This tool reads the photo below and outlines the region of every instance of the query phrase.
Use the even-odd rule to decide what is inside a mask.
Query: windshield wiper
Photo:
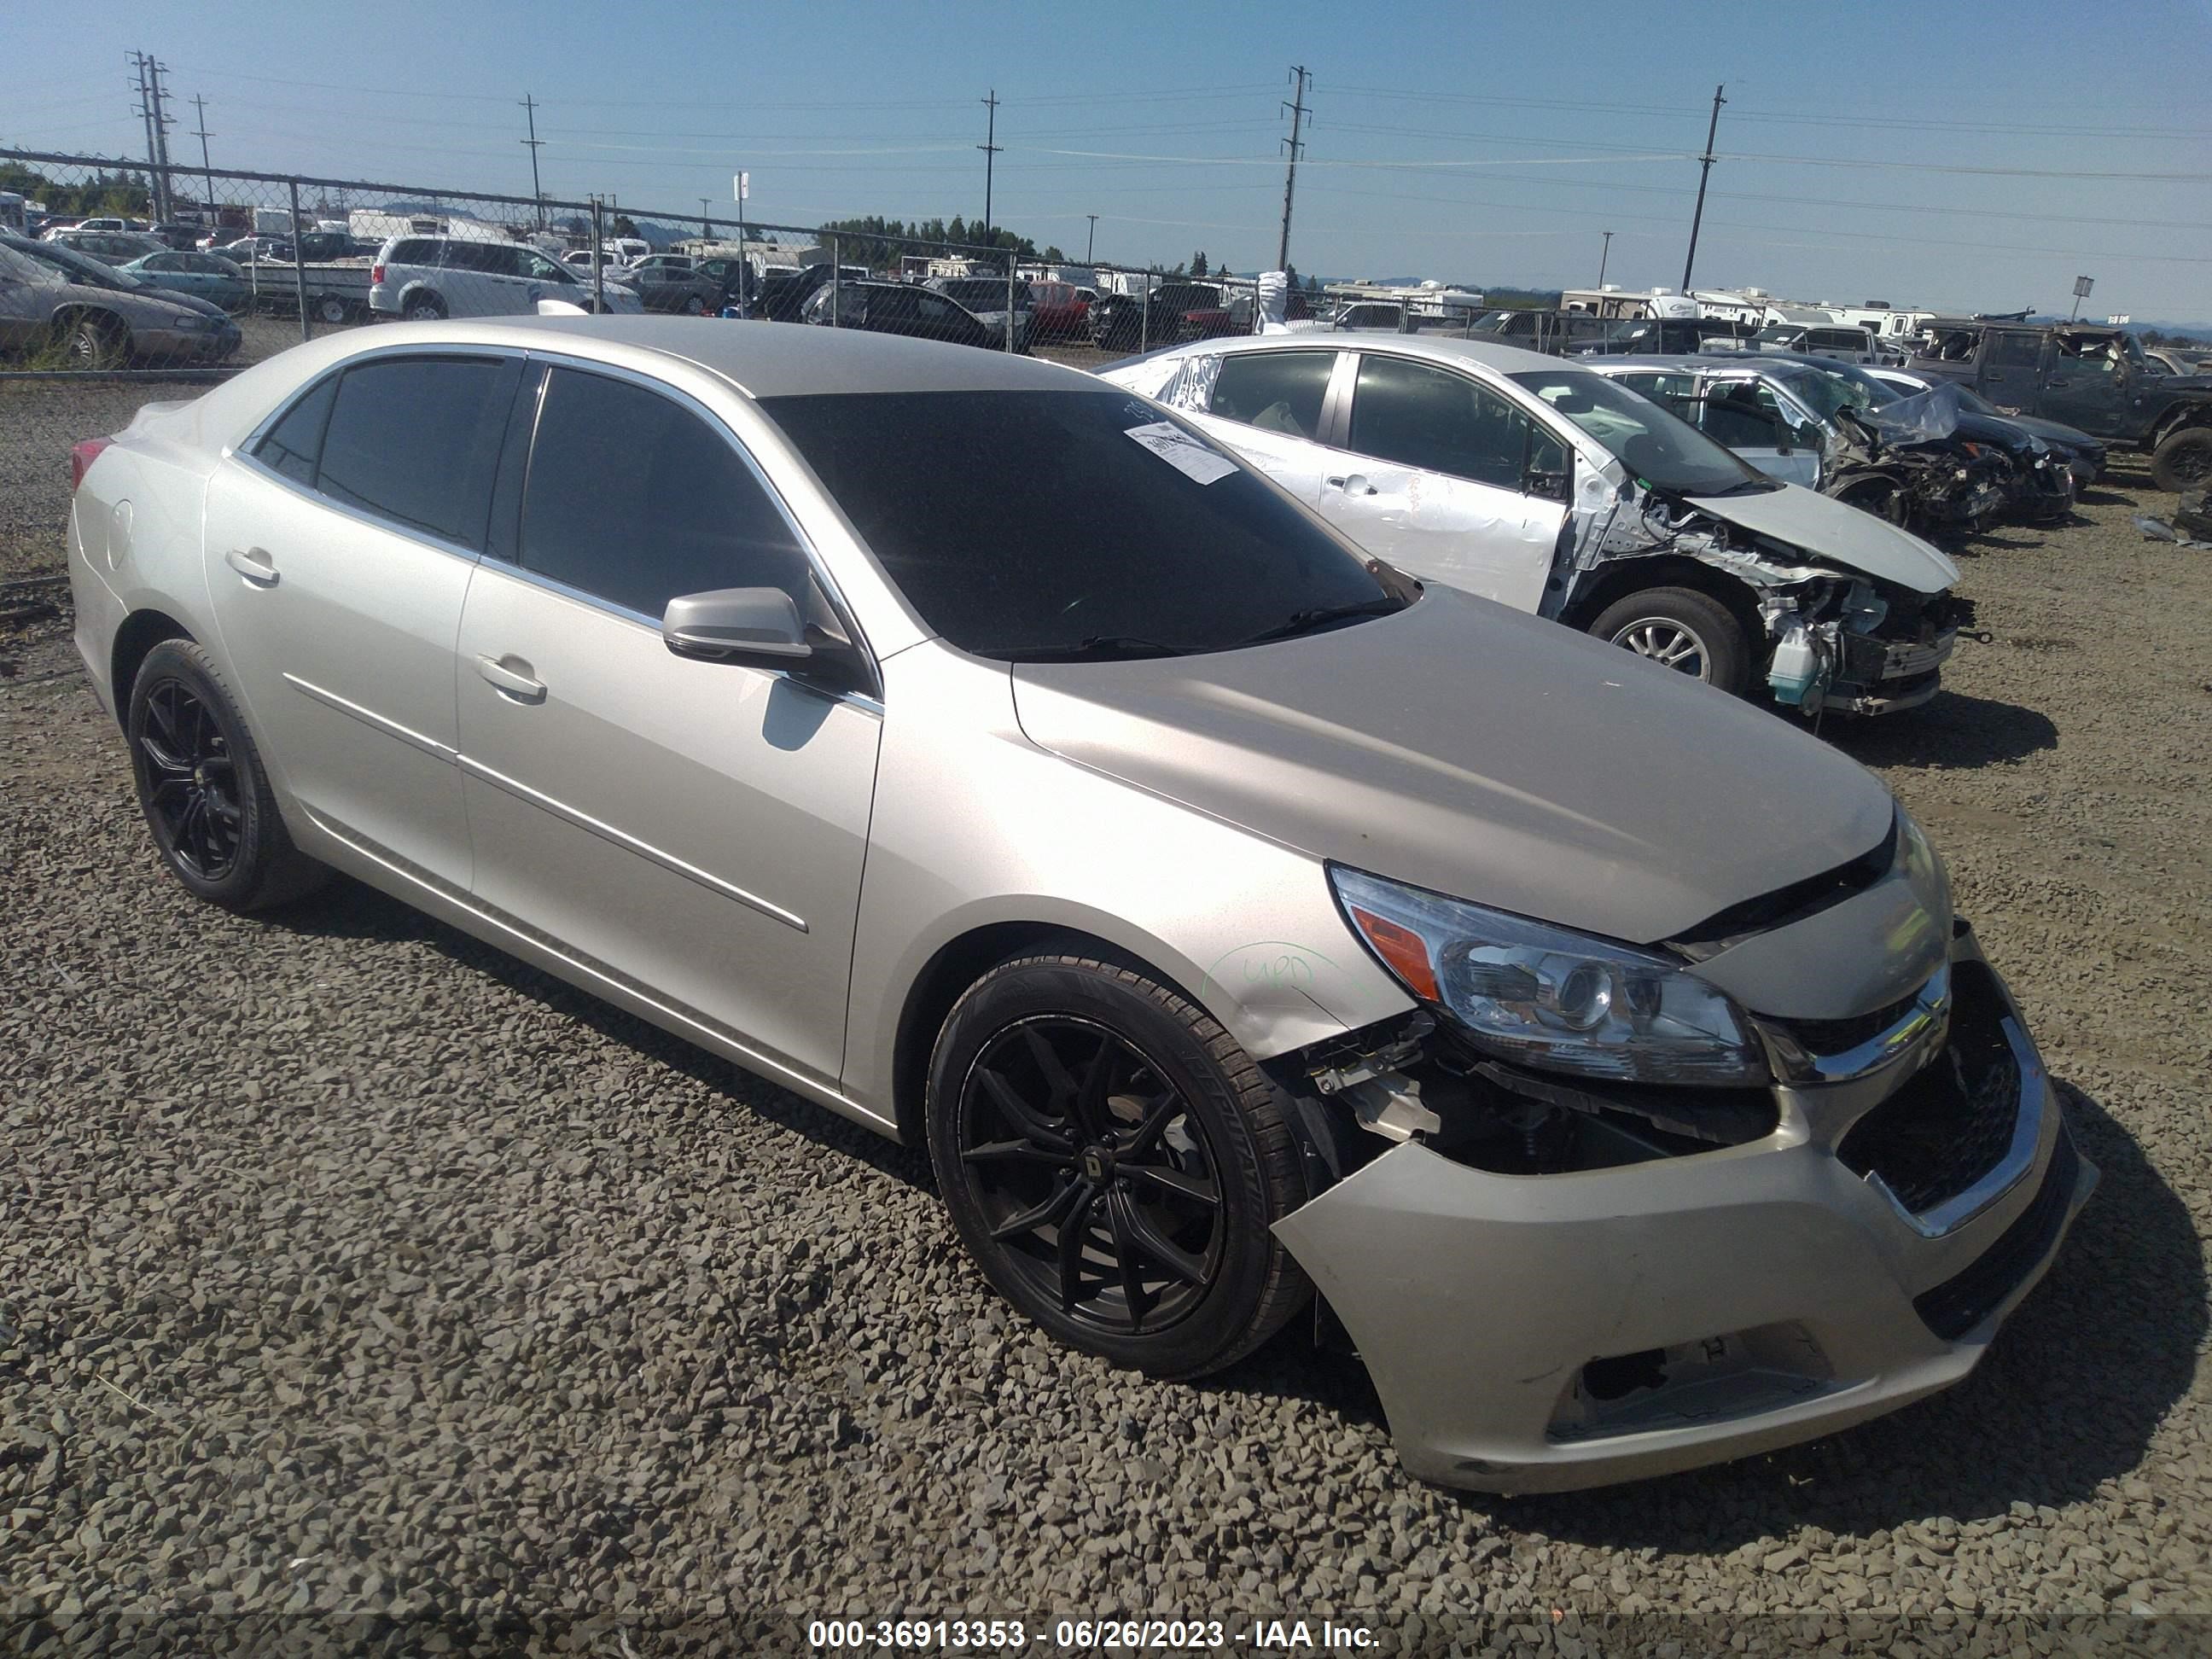
[[[1334,623],[1360,617],[1391,614],[1404,608],[1408,601],[1388,595],[1361,602],[1305,609],[1294,613],[1282,623],[1238,641],[1236,649],[1294,636]]]
[[[1187,654],[1189,647],[1136,636],[1102,635],[1065,644],[981,649],[976,654],[1000,660],[1036,662],[1104,659],[1131,659]]]

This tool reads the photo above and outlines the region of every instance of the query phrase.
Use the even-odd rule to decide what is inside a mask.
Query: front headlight
[[[1630,945],[1562,928],[1332,865],[1329,879],[1350,922],[1380,962],[1415,996],[1445,1011],[1470,1041],[1498,1056],[1536,1067],[1638,1084],[1757,1086],[1770,1081],[1769,1066],[1743,1013],[1723,994],[1690,975],[1678,960]]]

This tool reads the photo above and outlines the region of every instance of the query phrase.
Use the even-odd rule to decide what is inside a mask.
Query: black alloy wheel
[[[130,685],[124,722],[141,808],[161,859],[182,885],[197,896],[240,912],[258,909],[297,898],[328,879],[328,868],[299,851],[291,840],[255,744],[218,665],[203,647],[187,639],[169,639],[153,647]]]
[[[147,689],[144,717],[136,735],[137,756],[145,778],[148,815],[160,848],[187,873],[208,883],[219,883],[233,872],[239,854],[242,819],[235,766],[221,726],[198,696],[181,680],[169,677]]]
[[[1133,962],[1102,959],[1093,941],[1069,939],[1066,948],[1010,958],[983,975],[955,1003],[934,1042],[923,1116],[937,1181],[961,1241],[994,1287],[1025,1316],[1062,1342],[1158,1377],[1189,1377],[1221,1369],[1259,1346],[1311,1299],[1312,1286],[1273,1228],[1309,1198],[1289,1099],[1207,1010]]]
[[[1173,1083],[1127,1038],[1090,1019],[1044,1014],[1007,1026],[991,1039],[969,1067],[961,1100],[959,1156],[989,1228],[1009,1267],[1072,1318],[1115,1334],[1139,1334],[1171,1326],[1202,1301],[1220,1273],[1224,1218],[1214,1158],[1201,1126]]]

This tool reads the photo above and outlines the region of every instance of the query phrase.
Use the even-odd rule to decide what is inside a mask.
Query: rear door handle
[[[1342,489],[1348,495],[1372,495],[1379,493],[1364,475],[1326,477],[1323,481],[1325,486],[1334,487]]]
[[[530,665],[519,659],[497,659],[480,654],[477,659],[480,676],[500,691],[517,700],[530,702],[543,702],[548,688],[530,672]],[[511,662],[520,664],[519,668],[507,665]]]
[[[228,550],[224,556],[228,565],[251,583],[264,587],[274,586],[280,579],[272,557],[266,550],[258,547]]]

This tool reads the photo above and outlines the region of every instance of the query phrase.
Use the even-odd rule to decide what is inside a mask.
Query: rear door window
[[[2036,334],[2012,332],[1996,334],[1992,340],[1989,361],[1996,367],[2033,368],[2039,363],[2043,337]]]
[[[1320,432],[1322,404],[1337,354],[1332,350],[1231,353],[1223,356],[1208,410],[1213,416],[1303,438],[1316,439]]]
[[[625,380],[568,368],[555,368],[546,390],[524,490],[520,562],[523,568],[656,622],[672,597],[725,588],[774,586],[791,593],[805,611],[811,603],[806,557],[789,522],[728,436],[694,411],[665,396]]]
[[[340,380],[321,447],[314,487],[331,500],[375,515],[404,529],[480,550],[489,514],[492,477],[520,367],[519,360],[405,356],[369,361],[348,368]]]

